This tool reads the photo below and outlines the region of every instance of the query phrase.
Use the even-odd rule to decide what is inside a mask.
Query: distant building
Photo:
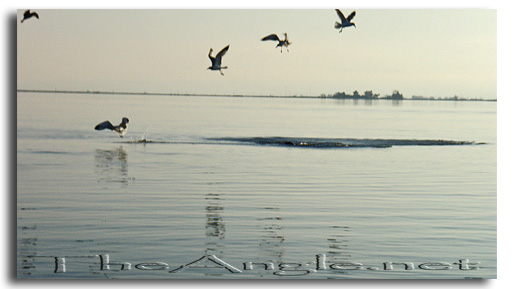
[[[371,90],[367,91],[365,91],[364,95],[360,95],[358,91],[356,90],[352,93],[354,94],[347,94],[344,92],[338,92],[332,95],[333,98],[344,99],[378,99],[380,94],[373,94],[373,92]]]
[[[398,90],[394,90],[392,95],[386,95],[385,99],[402,100],[403,100],[403,96]]]

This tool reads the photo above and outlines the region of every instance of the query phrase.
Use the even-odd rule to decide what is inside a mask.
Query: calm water
[[[18,93],[17,130],[17,218],[18,278],[137,278],[141,279],[192,278],[271,279],[382,278],[496,278],[496,102],[364,101],[321,99],[95,95],[32,93]],[[95,131],[93,126],[106,119],[118,124],[125,115],[130,119],[128,132],[123,139],[109,131]]]

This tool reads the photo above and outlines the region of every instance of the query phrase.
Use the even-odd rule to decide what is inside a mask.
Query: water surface
[[[363,101],[323,99],[213,97],[28,93],[18,93],[17,130],[17,186],[18,278],[203,279],[207,278],[238,279],[413,278],[496,278],[496,102]],[[109,131],[95,131],[93,126],[107,119],[118,124],[125,115],[130,119],[128,132],[123,139]]]

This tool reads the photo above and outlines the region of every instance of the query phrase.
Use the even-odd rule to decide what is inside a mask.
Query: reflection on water
[[[392,106],[397,107],[401,106],[402,104],[402,100],[401,100],[395,99],[397,100],[392,100]]]
[[[350,228],[346,226],[333,226],[330,228],[335,231],[330,235],[330,238],[327,238],[328,243],[328,247],[327,258],[333,263],[341,263],[345,261],[349,261],[352,257],[349,251],[347,235],[350,230]]]
[[[224,246],[221,240],[223,240],[225,236],[225,224],[223,217],[224,208],[222,204],[223,199],[219,193],[209,193],[205,196],[206,204],[205,211],[206,217],[205,232],[207,239],[205,245],[205,256],[214,255],[223,259],[224,255]],[[218,270],[209,270],[205,272],[205,276],[223,276]]]
[[[281,208],[275,207],[265,207],[265,217],[257,218],[259,225],[261,237],[259,245],[260,255],[262,259],[260,261],[263,265],[263,270],[276,269],[272,264],[278,265],[279,264],[284,263],[285,249],[283,245],[285,241],[285,237],[282,232],[283,227],[282,218],[279,213]],[[262,279],[266,275],[265,271],[260,271],[262,272],[260,276]]]
[[[377,104],[381,104],[385,103],[386,104],[390,103],[392,107],[397,107],[402,106],[403,103],[402,100],[396,99],[385,100],[373,99],[356,99],[350,98],[346,99],[342,98],[335,98],[335,103],[344,105],[348,104],[352,104],[354,106],[360,106],[362,103],[359,101],[363,100],[363,101],[364,106],[372,106]]]
[[[218,255],[222,256],[223,252],[223,245],[218,241],[224,239],[225,235],[225,223],[222,216],[224,209],[223,205],[221,203],[224,199],[217,193],[208,193],[205,198],[207,203],[205,209],[206,218],[205,233],[207,237],[206,250],[206,255]]]
[[[281,262],[284,255],[284,250],[281,244],[286,240],[281,231],[283,228],[281,224],[282,219],[279,214],[279,208],[271,207],[266,207],[267,216],[262,218],[258,218],[260,225],[260,232],[262,235],[261,241],[259,245],[261,252],[262,250],[261,256],[269,256],[270,260],[265,260],[270,262],[272,261]]]
[[[128,176],[128,163],[127,159],[128,155],[121,145],[120,147],[108,150],[101,149],[97,149],[95,155],[95,172],[97,176],[97,182],[118,182],[125,186],[127,185],[129,181],[134,179]]]
[[[18,236],[19,240],[18,249],[18,259],[19,261],[17,273],[19,278],[27,278],[31,276],[36,267],[34,258],[37,254],[37,244],[38,238],[33,235],[37,228],[34,224],[33,226],[26,226],[20,227],[21,231]]]
[[[333,264],[343,263],[346,261],[351,261],[352,256],[349,251],[348,244],[349,240],[347,239],[349,230],[349,226],[332,226],[330,231],[333,231],[327,239],[328,243],[327,259],[328,263]],[[334,270],[335,273],[344,274],[348,274],[348,271],[342,271]]]
[[[348,241],[349,240],[345,239],[348,231],[349,233],[349,227],[345,226],[331,226],[336,232],[332,233],[327,240],[329,249],[328,254],[334,256],[332,261],[345,261],[352,257],[349,253],[348,248]]]

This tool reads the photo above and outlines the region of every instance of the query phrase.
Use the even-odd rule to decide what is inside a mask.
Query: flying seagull
[[[24,18],[21,21],[21,23],[25,22],[23,21],[30,18],[34,16],[38,19],[39,19],[39,17],[37,13],[35,12],[30,12],[30,10],[26,10],[23,15]]]
[[[278,41],[278,43],[276,47],[281,47],[281,51],[282,53],[282,48],[284,45],[289,53],[288,47],[291,43],[292,44],[288,39],[287,33],[284,33],[285,37],[284,40],[280,40],[278,36],[275,34],[271,34],[261,39],[263,41],[271,40],[276,41]]]
[[[110,121],[105,121],[95,126],[95,130],[99,130],[108,129],[118,132],[120,137],[123,137],[127,130],[127,124],[129,123],[129,119],[127,117],[123,117],[122,120],[122,121],[119,125],[115,126],[114,127]]]
[[[229,48],[229,45],[228,45],[220,51],[218,53],[215,58],[212,55],[213,51],[212,47],[210,50],[208,55],[212,63],[212,66],[206,68],[214,71],[215,70],[219,70],[221,75],[224,75],[222,71],[222,69],[226,69],[229,67],[225,66],[221,66],[222,57],[226,54]]]
[[[339,33],[341,33],[343,28],[351,26],[354,26],[356,29],[356,25],[354,23],[350,22],[356,14],[356,12],[354,11],[345,18],[345,17],[342,12],[338,9],[335,9],[341,21],[341,23],[335,22],[335,27],[336,29],[340,29]]]

